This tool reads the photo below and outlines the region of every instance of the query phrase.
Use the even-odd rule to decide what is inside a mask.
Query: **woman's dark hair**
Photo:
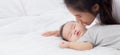
[[[118,21],[118,19],[117,21],[114,17],[113,19],[112,12],[112,0],[64,0],[65,3],[67,7],[69,7],[78,11],[86,12],[86,11],[92,14],[93,14],[92,7],[96,4],[98,4],[100,9],[99,10],[100,18],[99,19],[101,24],[107,25],[116,24],[120,24]]]

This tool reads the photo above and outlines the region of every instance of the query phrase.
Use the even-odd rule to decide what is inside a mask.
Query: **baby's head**
[[[79,22],[80,23],[73,21],[69,22],[68,22],[61,26],[60,31],[60,35],[63,39],[63,40],[68,41],[72,42],[70,41],[75,41],[81,37],[86,31],[87,30],[84,25]]]

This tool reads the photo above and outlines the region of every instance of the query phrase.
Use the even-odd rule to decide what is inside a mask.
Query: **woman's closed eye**
[[[81,15],[76,15],[76,18],[81,18]]]

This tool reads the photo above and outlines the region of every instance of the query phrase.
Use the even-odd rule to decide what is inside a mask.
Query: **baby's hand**
[[[60,42],[59,47],[62,48],[68,48],[69,46],[69,42],[65,41],[61,41],[63,42]]]

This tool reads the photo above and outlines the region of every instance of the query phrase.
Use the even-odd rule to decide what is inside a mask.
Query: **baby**
[[[120,50],[120,25],[95,25],[87,30],[83,24],[79,22],[71,21],[73,22],[68,22],[63,25],[60,30],[60,33],[61,37],[66,41],[63,41],[60,43],[60,47],[63,48],[69,48],[77,50],[89,50],[93,48],[94,47],[107,47],[114,48],[118,50]]]
[[[71,22],[68,22],[62,25],[60,29],[60,36],[61,36],[63,40],[68,41],[70,42],[75,41],[81,37],[86,31],[87,30],[84,25],[79,22],[80,23],[73,21],[69,21]]]
[[[79,50],[79,46],[80,48],[79,44],[79,43],[76,42],[87,30],[84,25],[80,22],[70,21],[72,22],[68,22],[63,25],[62,26],[60,30],[60,36],[61,36],[63,40],[64,40],[66,41],[62,41],[60,44],[60,47],[63,48],[70,48],[74,49]],[[81,47],[80,50],[89,49],[87,48],[92,48],[92,46],[88,47],[86,46],[84,49],[82,48]],[[84,47],[82,44],[86,44],[81,42],[80,45]],[[87,42],[86,41],[86,43],[87,43]],[[89,44],[88,43],[88,45],[89,45]]]

